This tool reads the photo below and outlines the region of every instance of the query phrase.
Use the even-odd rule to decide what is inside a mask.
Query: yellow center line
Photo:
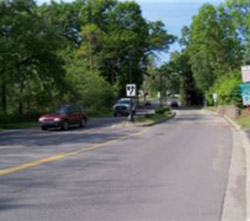
[[[110,144],[113,144],[130,137],[133,136],[137,136],[141,135],[147,131],[149,130],[147,129],[145,129],[141,131],[133,134],[123,136],[117,139],[115,139],[107,141],[88,147],[83,147],[77,150],[70,151],[48,157],[33,161],[29,163],[26,163],[11,167],[0,170],[0,176],[2,176],[14,173],[20,171],[28,169],[34,167],[51,162],[63,159],[64,158],[79,154],[83,152],[91,151],[101,147],[106,146]]]

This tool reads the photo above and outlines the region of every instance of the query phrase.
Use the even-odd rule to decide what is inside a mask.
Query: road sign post
[[[218,94],[217,93],[213,93],[212,97],[213,95],[213,99],[215,106],[217,106]]]
[[[126,93],[127,97],[136,97],[137,93],[137,91],[136,84],[127,84],[126,87]],[[128,117],[128,121],[133,122],[134,122],[134,114],[132,109],[130,109]]]

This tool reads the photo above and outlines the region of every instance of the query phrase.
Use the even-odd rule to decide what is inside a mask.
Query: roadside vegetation
[[[240,70],[241,65],[250,65],[250,5],[248,0],[227,0],[219,6],[204,4],[193,18],[191,25],[182,29],[182,35],[178,40],[183,50],[171,53],[169,61],[158,67],[155,54],[159,52],[168,52],[169,46],[178,39],[169,33],[161,21],[148,21],[143,17],[139,4],[130,1],[122,2],[115,0],[78,0],[71,2],[53,2],[38,6],[34,0],[5,0],[0,2],[0,96],[0,112],[7,116],[19,115],[17,116],[39,115],[47,111],[48,107],[65,103],[75,103],[83,107],[93,116],[109,116],[112,105],[119,98],[125,96],[125,86],[128,82],[136,84],[143,100],[161,95],[160,104],[177,94],[180,95],[181,106],[202,105],[205,99],[209,105],[214,105],[212,97],[213,92],[218,94],[218,105],[233,105],[241,107],[242,102],[238,87],[241,81]],[[3,118],[0,118],[0,124],[3,124]]]
[[[20,129],[33,127],[37,125],[37,116],[27,115],[20,115],[12,114],[14,115],[7,114],[2,114],[4,113],[0,114],[0,132],[1,130],[14,129]]]
[[[178,93],[182,96],[180,99],[182,106],[199,105],[203,104],[205,99],[208,105],[214,106],[212,94],[217,92],[218,98],[217,105],[232,105],[242,107],[242,101],[238,87],[241,82],[241,75],[240,70],[242,65],[250,65],[250,5],[248,0],[243,0],[239,1],[233,0],[227,0],[219,6],[215,6],[211,4],[204,4],[193,18],[191,25],[182,29],[182,35],[178,42],[182,45],[182,50],[171,54],[171,59],[159,68],[155,68],[153,64],[150,68],[151,77],[146,77],[144,84],[150,92],[156,92],[160,86],[162,94],[169,93]]]
[[[204,107],[204,109],[209,111],[214,112],[216,113],[218,108],[216,107],[218,106],[206,106],[208,107]]]
[[[242,127],[248,129],[250,129],[250,116],[243,116],[239,118],[235,121]]]
[[[172,109],[166,106],[162,106],[162,107],[157,110],[156,110],[155,114],[147,114],[142,116],[138,116],[136,119],[135,123],[138,125],[147,125],[156,123],[162,120],[166,119],[171,116],[173,115]]]
[[[48,107],[64,103],[76,103],[81,105],[94,115],[99,115],[111,107],[116,99],[125,95],[125,83],[136,83],[140,89],[147,71],[147,67],[150,61],[150,57],[157,51],[168,51],[169,45],[175,41],[175,37],[168,33],[161,21],[150,22],[144,19],[139,5],[134,2],[119,2],[115,0],[79,0],[71,2],[52,2],[48,4],[38,5],[32,0],[6,0],[0,2],[0,48],[0,111],[7,115],[16,114],[20,115],[44,113]]]

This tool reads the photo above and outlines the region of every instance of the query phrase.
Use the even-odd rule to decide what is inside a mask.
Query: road
[[[220,221],[227,183],[232,149],[232,131],[229,124],[221,118],[198,110],[181,110],[173,120],[151,127],[120,127],[120,119],[109,118],[93,122],[85,129],[75,129],[68,131],[53,131],[27,130],[0,134],[0,220],[7,221],[33,220],[60,221],[78,220],[103,221]]]

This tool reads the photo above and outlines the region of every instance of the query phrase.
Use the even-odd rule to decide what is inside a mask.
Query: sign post
[[[217,106],[218,94],[217,93],[213,93],[212,97],[213,95],[213,99],[215,106]]]
[[[126,93],[127,97],[136,97],[137,93],[137,91],[136,84],[127,84],[126,87]],[[130,107],[130,109],[128,117],[128,121],[133,122],[134,122],[134,116],[133,111]]]

